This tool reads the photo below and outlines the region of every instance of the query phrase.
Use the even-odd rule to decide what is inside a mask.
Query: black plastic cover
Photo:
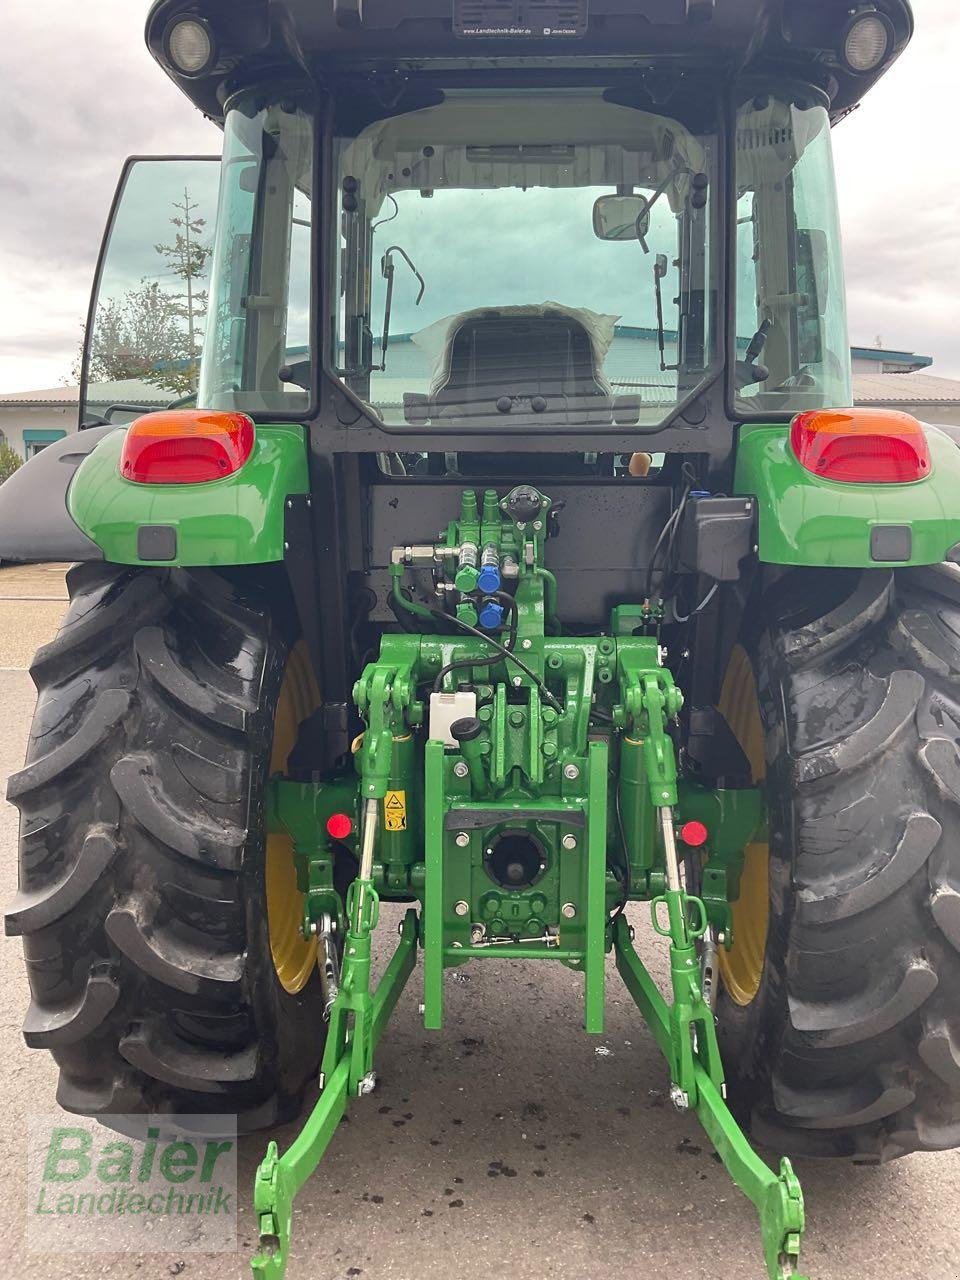
[[[714,705],[691,708],[689,719],[689,730],[686,751],[695,768],[697,779],[704,784],[729,789],[740,789],[752,786],[752,774],[750,764],[741,746],[722,713]]]
[[[726,582],[739,580],[741,572],[741,562],[752,553],[756,543],[756,503],[753,497],[718,497],[706,496],[688,498],[678,536],[679,571],[702,574],[716,581]]]
[[[177,529],[172,525],[142,525],[138,528],[137,539],[137,550],[138,558],[143,561],[168,562],[176,559],[177,551]]]
[[[910,525],[876,525],[871,528],[870,537],[871,558],[874,562],[887,563],[906,562],[912,557],[912,529]]]
[[[68,512],[66,502],[70,484],[79,465],[104,437],[119,427],[110,425],[73,433],[48,446],[28,461],[0,486],[0,560],[40,563],[58,561],[84,562],[104,559],[102,551],[75,523]]]

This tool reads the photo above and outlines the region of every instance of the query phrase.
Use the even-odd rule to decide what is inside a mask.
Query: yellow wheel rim
[[[757,995],[762,977],[769,922],[769,843],[748,844],[745,851],[739,898],[732,904],[733,944],[729,950],[719,948],[719,967],[725,987],[732,999],[741,1006],[749,1005]],[[757,696],[755,674],[747,652],[738,645],[732,653],[722,688],[719,707],[748,758],[754,781],[760,783],[765,777],[764,737]]]
[[[303,894],[298,889],[292,839],[284,834],[269,834],[266,843],[266,894],[269,940],[274,967],[279,981],[287,992],[295,995],[306,986],[316,966],[317,939],[304,940],[300,929],[303,907]],[[320,694],[302,641],[289,656],[277,704],[269,771],[270,775],[285,774],[289,756],[296,742],[300,725],[320,705]]]

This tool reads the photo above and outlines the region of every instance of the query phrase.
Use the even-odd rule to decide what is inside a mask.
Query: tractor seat
[[[515,307],[472,312],[458,318],[451,326],[428,394],[405,393],[404,412],[409,424],[431,423],[452,426],[461,421],[494,429],[510,426],[577,425],[607,425],[612,422],[613,400],[593,340],[585,324],[572,311]]]

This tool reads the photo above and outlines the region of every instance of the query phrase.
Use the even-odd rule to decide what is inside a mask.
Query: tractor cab
[[[638,447],[668,457],[696,451],[721,470],[731,453],[734,422],[787,420],[800,411],[851,403],[851,377],[829,130],[903,49],[913,21],[901,0],[856,9],[830,0],[652,0],[626,7],[617,0],[573,0],[567,4],[473,0],[340,0],[190,4],[160,0],[147,24],[150,50],[177,84],[225,130],[218,200],[204,198],[203,317],[179,352],[165,386],[196,393],[199,406],[340,431],[350,452],[369,453],[392,478],[504,469],[504,456],[529,452],[530,441],[548,436],[555,469],[618,478]],[[84,412],[92,423],[111,401],[145,399],[96,358],[98,326],[108,339],[117,299],[105,285],[93,309]],[[132,171],[126,186],[139,190],[117,208],[113,242],[132,243],[121,224],[142,217],[149,179]],[[149,264],[126,263],[117,278],[150,277]],[[156,184],[179,185],[157,166]]]

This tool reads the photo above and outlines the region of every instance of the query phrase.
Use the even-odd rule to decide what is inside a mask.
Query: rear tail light
[[[929,448],[922,425],[909,414],[885,409],[854,408],[834,410],[817,410],[797,415],[791,426],[791,447],[801,465],[821,478],[850,483],[909,483],[924,479],[931,471]]]
[[[213,481],[237,472],[249,458],[255,441],[255,425],[245,414],[193,409],[161,411],[145,415],[132,422],[128,429],[121,452],[120,471],[124,478],[138,483],[161,484],[189,484]]]

